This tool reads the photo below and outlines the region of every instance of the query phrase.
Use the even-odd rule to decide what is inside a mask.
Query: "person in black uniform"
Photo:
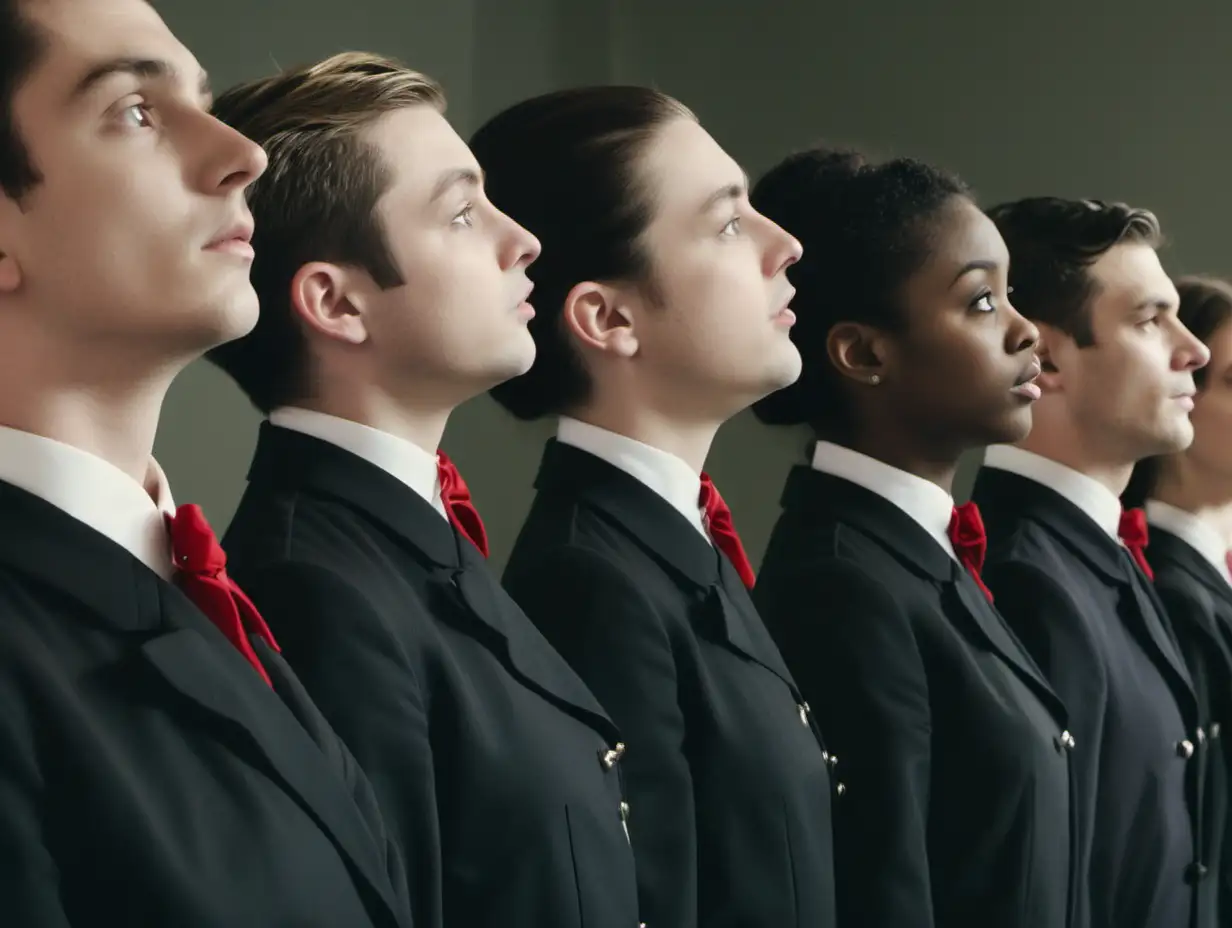
[[[790,271],[798,320],[792,334],[805,363],[801,380],[753,405],[756,416],[769,425],[808,425],[817,439],[810,464],[792,469],[753,597],[820,723],[846,792],[835,803],[834,828],[839,925],[845,928],[943,928],[985,924],[1008,928],[1061,928],[1068,924],[1072,882],[1067,712],[996,610],[978,578],[984,538],[977,509],[953,503],[952,485],[962,454],[985,443],[1018,439],[1029,431],[1038,367],[1035,327],[1014,310],[1007,292],[1008,257],[1001,238],[959,180],[912,159],[870,164],[857,153],[814,148],[789,157],[759,180],[752,204],[801,239],[805,255]]]
[[[225,538],[234,573],[264,613],[292,666],[373,781],[391,830],[403,845],[419,925],[637,928],[638,910],[632,851],[622,821],[619,732],[590,691],[514,604],[486,563],[487,536],[461,476],[438,446],[452,409],[477,393],[528,368],[534,356],[526,269],[540,251],[536,239],[488,202],[475,158],[445,119],[442,89],[429,78],[376,55],[350,53],[230,89],[213,106],[220,118],[267,147],[272,166],[248,196],[257,222],[254,276],[263,313],[253,333],[210,354],[269,418],[262,426],[245,493]]]
[[[1222,926],[1232,923],[1228,841],[1229,740],[1222,732],[1232,718],[1232,575],[1229,571],[1229,542],[1232,538],[1232,329],[1232,286],[1216,278],[1178,279],[1179,320],[1211,350],[1210,364],[1193,374],[1197,391],[1190,417],[1194,430],[1194,442],[1184,451],[1139,462],[1121,499],[1126,507],[1143,507],[1150,532],[1145,557],[1181,648],[1198,697],[1201,724],[1209,743],[1203,788],[1202,859],[1219,881],[1218,890],[1206,900],[1219,908],[1216,916],[1207,915],[1203,923]]]
[[[680,103],[651,89],[614,87],[576,89],[529,99],[493,117],[471,140],[494,202],[542,239],[545,253],[531,269],[540,311],[531,327],[539,352],[529,372],[490,391],[494,399],[521,420],[560,417],[557,436],[546,448],[535,485],[538,492],[503,575],[507,589],[593,690],[628,738],[624,767],[643,916],[651,928],[827,928],[834,923],[828,765],[815,723],[748,595],[754,578],[728,510],[702,466],[719,425],[761,396],[795,379],[801,361],[789,337],[791,287],[783,271],[799,257],[799,243],[749,206],[744,174]]]
[[[1141,568],[1141,526],[1118,500],[1137,460],[1189,445],[1194,371],[1207,362],[1208,350],[1178,321],[1178,296],[1156,253],[1160,230],[1154,214],[1120,204],[1032,197],[990,210],[1009,248],[1015,305],[1041,329],[1042,397],[1035,405],[1033,431],[1019,444],[990,447],[973,491],[989,531],[985,578],[1000,608],[1070,711],[1081,867],[1085,870],[1090,924],[1095,928],[1181,928],[1210,925],[1205,916],[1211,886],[1202,857],[1200,777],[1205,738],[1192,683],[1161,605]]]
[[[7,928],[111,928],[116,925],[209,928],[267,926],[411,928],[402,861],[388,843],[370,786],[283,661],[262,619],[226,574],[224,557],[199,507],[176,507],[151,452],[163,399],[175,375],[210,346],[242,334],[257,320],[244,190],[266,167],[261,149],[207,114],[201,67],[144,0],[1,0],[0,7],[0,488],[0,922]]]

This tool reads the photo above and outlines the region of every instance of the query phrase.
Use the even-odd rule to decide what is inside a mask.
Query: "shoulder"
[[[841,523],[832,522],[804,528],[782,521],[766,551],[753,595],[763,609],[772,601],[811,601],[821,610],[839,603],[861,603],[881,611],[898,611],[921,598],[928,598],[931,587],[929,581],[909,569],[881,544],[864,533]]]

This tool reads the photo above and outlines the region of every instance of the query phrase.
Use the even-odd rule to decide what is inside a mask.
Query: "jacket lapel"
[[[397,924],[397,910],[374,842],[352,800],[333,774],[324,755],[276,693],[270,690],[191,602],[118,545],[37,497],[0,482],[0,562],[83,604],[99,622],[115,631],[118,644],[132,640],[146,666],[177,695],[167,708],[173,712],[175,701],[203,711],[211,734],[231,747],[240,759],[267,772],[304,807],[330,837],[351,866],[389,910],[391,924]]]
[[[447,613],[452,612],[460,618],[470,618],[482,623],[484,633],[524,684],[594,728],[610,742],[618,738],[618,731],[589,689],[524,614],[496,579],[479,552],[461,538],[460,569],[435,571],[431,581],[434,594]]]
[[[975,634],[981,637],[1036,693],[1062,725],[1066,724],[1067,714],[1064,706],[1026,651],[985,596],[959,566],[955,565],[955,579],[946,592],[956,599],[960,607],[957,611],[968,619]]]
[[[936,583],[941,589],[943,606],[961,631],[992,651],[1035,692],[1054,714],[1064,718],[1064,707],[1025,650],[963,568],[948,555],[925,529],[893,503],[866,488],[809,467],[799,466],[790,474],[783,496],[783,506],[809,513],[811,517],[835,521],[851,526],[879,545],[886,548],[901,562],[915,573]]]
[[[798,702],[801,698],[796,691],[796,684],[757,610],[743,582],[730,562],[716,551],[720,564],[721,582],[711,587],[706,598],[706,606],[713,616],[708,622],[729,646],[747,659],[758,664],[778,677],[795,693]]]
[[[689,614],[698,633],[772,672],[795,690],[792,679],[733,566],[677,510],[639,480],[593,454],[552,439],[547,444],[535,486],[540,492],[568,496],[596,509],[620,528],[623,534],[693,592]]]
[[[1122,546],[1080,509],[1055,491],[1033,480],[993,468],[985,468],[977,479],[975,495],[994,530],[1006,530],[1024,515],[1037,523],[1054,537],[1074,556],[1107,581],[1122,587],[1128,595],[1122,598],[1121,614],[1129,630],[1160,669],[1189,719],[1193,719],[1197,706],[1191,679],[1166,621],[1164,610],[1153,589]]]
[[[353,869],[392,913],[397,912],[374,838],[365,825],[351,797],[328,766],[323,753],[275,692],[264,685],[237,653],[233,658],[220,640],[208,640],[213,630],[180,627],[145,642],[140,651],[156,675],[184,700],[216,721],[214,727],[227,730],[221,739],[234,743],[239,735],[238,753],[251,755],[315,819]],[[196,610],[185,599],[182,605],[166,601],[165,607],[187,617]],[[174,621],[172,625],[201,624],[193,614],[188,622]],[[175,588],[167,587],[168,599],[179,594]]]
[[[424,499],[380,467],[325,441],[267,424],[263,427],[248,479],[255,485],[263,482],[283,490],[298,487],[335,498],[381,527],[426,574],[435,615],[486,643],[521,682],[613,741],[618,731],[590,691],[533,625],[503,588],[479,551]]]

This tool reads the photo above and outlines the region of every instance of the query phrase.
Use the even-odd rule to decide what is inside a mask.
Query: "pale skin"
[[[1144,244],[1117,244],[1088,269],[1099,285],[1091,303],[1095,345],[1080,349],[1069,335],[1041,323],[1038,352],[1044,370],[1037,380],[1043,397],[1035,403],[1032,430],[1018,445],[1096,479],[1118,497],[1127,485],[1135,463],[1149,456],[1181,452],[1194,439],[1190,416],[1194,393],[1193,372],[1207,363],[1210,351],[1177,318],[1179,298],[1175,287],[1164,271],[1154,250]]]
[[[153,490],[151,453],[164,396],[177,373],[211,347],[244,334],[256,323],[257,301],[249,280],[251,226],[243,191],[266,167],[262,150],[210,116],[208,86],[200,65],[144,0],[46,0],[27,4],[23,14],[45,33],[47,50],[13,98],[16,125],[43,180],[19,201],[0,197],[0,424],[48,437],[97,455]]]
[[[1191,419],[1194,429],[1194,442],[1185,450],[1164,460],[1152,498],[1194,514],[1218,531],[1228,548],[1232,550],[1232,323],[1226,322],[1209,338],[1210,359],[1203,388],[1195,398]]]
[[[526,325],[534,314],[529,302],[532,287],[525,271],[541,252],[538,239],[495,207],[485,196],[480,167],[464,141],[434,107],[419,105],[386,114],[363,132],[391,170],[393,181],[376,206],[405,284],[382,291],[365,270],[322,262],[304,264],[291,283],[292,304],[307,333],[311,394],[295,404],[354,421],[405,439],[434,455],[453,409],[463,402],[530,368],[536,348]]]
[[[676,455],[700,473],[720,425],[758,399],[797,380],[801,359],[788,333],[795,318],[788,307],[794,291],[784,272],[801,254],[800,242],[750,206],[746,174],[695,121],[680,117],[660,128],[637,165],[649,183],[654,214],[641,240],[654,268],[653,290],[632,283],[584,281],[571,288],[562,313],[594,386],[589,401],[568,415]]]

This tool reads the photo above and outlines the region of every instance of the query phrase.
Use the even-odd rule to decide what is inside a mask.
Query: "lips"
[[[1041,363],[1037,355],[1033,357],[1030,363],[1013,385],[1015,388],[1020,387],[1033,382],[1040,374],[1042,370]]]
[[[253,219],[249,216],[239,219],[204,245],[206,250],[223,250],[240,246],[250,246],[254,230],[254,224]]]

